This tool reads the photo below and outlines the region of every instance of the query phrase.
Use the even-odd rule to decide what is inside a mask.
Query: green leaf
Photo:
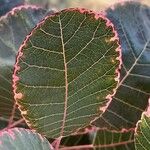
[[[37,8],[33,6],[22,6],[16,8],[0,19],[0,116],[1,116],[8,119],[8,118],[12,117],[13,114],[14,118],[14,119],[18,119],[20,116],[20,112],[17,110],[15,113],[16,107],[16,106],[14,102],[14,97],[12,87],[12,78],[13,70],[15,62],[15,58],[19,47],[28,33],[31,32],[32,28],[46,15],[46,11],[40,8]]]
[[[66,138],[62,139],[63,145],[59,150],[75,150],[73,149],[80,150],[84,149],[83,150],[87,149],[94,150],[131,150],[135,150],[134,143],[134,132],[133,130],[129,131],[115,132],[116,131],[102,130],[97,130],[95,131],[89,131],[89,133],[76,135],[69,137],[64,137]],[[86,142],[85,144],[83,140],[86,140]],[[82,141],[82,146],[81,144]]]
[[[137,128],[135,134],[135,144],[136,150],[149,150],[150,148],[150,116],[147,116],[144,112],[143,114],[140,121],[138,123]]]
[[[32,132],[34,131],[24,129],[22,128],[15,128],[5,131],[1,131],[0,134],[0,150],[32,150],[53,150],[52,146],[49,143],[47,139],[43,137],[40,134],[36,133]]]
[[[47,137],[56,138],[60,136],[65,136],[77,131],[80,128],[88,125],[94,118],[98,116],[104,111],[106,104],[109,100],[110,96],[117,84],[116,72],[120,62],[118,49],[119,45],[114,33],[112,25],[106,19],[86,10],[72,9],[68,9],[57,13],[48,17],[38,25],[28,37],[20,49],[15,67],[14,78],[14,86],[13,84],[16,99],[22,113],[26,119],[29,126],[46,135]]]
[[[122,48],[122,57],[123,63],[121,71],[121,80],[116,93],[113,98],[113,99],[105,113],[104,113],[100,119],[96,121],[95,125],[101,127],[106,127],[110,129],[114,129],[116,130],[124,128],[130,128],[135,127],[136,123],[140,118],[142,113],[147,106],[148,98],[150,95],[150,9],[148,6],[142,5],[138,3],[132,2],[128,2],[122,5],[118,4],[114,9],[108,9],[107,14],[108,18],[113,22],[118,32]]]

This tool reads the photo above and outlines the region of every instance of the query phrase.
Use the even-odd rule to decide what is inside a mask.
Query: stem
[[[61,141],[62,137],[60,137],[54,141],[51,145],[56,149],[54,150],[61,150],[59,148]]]
[[[84,145],[78,146],[66,147],[58,149],[60,150],[73,150],[78,149],[76,150],[86,149],[86,150],[90,148],[93,148],[93,145],[91,144],[89,145]]]
[[[8,129],[11,128],[12,128],[24,122],[24,119],[23,118],[21,119],[17,121],[16,121],[10,125],[9,125]]]

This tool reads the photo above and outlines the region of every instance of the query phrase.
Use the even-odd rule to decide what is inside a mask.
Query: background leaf
[[[7,121],[10,121],[10,117],[14,116],[14,120],[18,119],[20,118],[20,114],[19,110],[15,111],[17,106],[15,105],[14,101],[14,97],[12,89],[12,77],[15,60],[18,49],[21,44],[26,36],[39,21],[40,20],[46,15],[47,11],[40,8],[38,8],[31,6],[21,6],[10,12],[5,16],[3,16],[0,20],[0,117],[2,117],[9,120]]]
[[[26,150],[51,150],[53,149],[51,145],[49,144],[48,140],[40,135],[40,134],[32,132],[31,130],[27,130],[22,128],[14,128],[12,129],[8,129],[10,130],[0,132],[0,150],[19,150],[17,149]]]
[[[110,129],[118,129],[135,127],[136,123],[140,118],[141,114],[147,106],[148,98],[150,94],[150,9],[148,6],[142,5],[139,3],[132,2],[128,2],[123,5],[118,5],[113,9],[108,9],[107,14],[108,18],[113,22],[119,34],[121,44],[122,48],[122,53],[123,65],[121,71],[121,80],[116,93],[106,112],[102,116],[102,117],[95,122],[95,125],[101,127],[106,127]]]
[[[116,70],[120,63],[117,59],[119,55],[118,49],[119,45],[117,39],[114,40],[115,34],[111,25],[106,19],[102,18],[96,19],[95,13],[84,10],[69,9],[71,10],[65,10],[49,17],[39,24],[37,28],[36,27],[21,47],[17,60],[16,67],[15,65],[14,86],[15,96],[20,109],[27,120],[27,123],[33,128],[49,137],[54,138],[61,136],[65,136],[77,131],[77,129],[88,125],[90,121],[101,114],[111,94],[117,83],[116,79]],[[19,77],[20,81],[17,81]]]
[[[24,4],[24,0],[0,0],[0,16],[4,15],[15,7],[19,6]]]
[[[46,9],[51,8],[53,7],[53,5],[52,7],[49,1],[51,0],[41,0],[43,1],[39,0],[25,0],[24,4],[28,4],[26,5],[30,4],[28,5],[34,5],[39,6],[44,8],[48,8]]]
[[[93,131],[89,133],[85,134],[81,134],[68,137],[66,137],[63,139],[62,140],[62,144],[65,144],[59,149],[62,150],[74,150],[72,149],[79,150],[89,150],[87,149],[94,150],[114,150],[112,149],[119,150],[135,150],[134,143],[134,131],[127,131],[117,132],[106,130],[96,130],[98,131]],[[86,141],[84,144],[84,140]],[[81,144],[82,142],[82,146]]]

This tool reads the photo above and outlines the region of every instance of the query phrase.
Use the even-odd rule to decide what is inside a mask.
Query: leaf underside
[[[115,50],[119,47],[117,39],[111,40],[115,35],[115,34],[111,25],[107,26],[108,22],[102,18],[96,19],[95,13],[82,10],[72,9],[59,12],[47,18],[39,24],[25,42],[20,51],[15,68],[14,83],[15,93],[17,102],[22,113],[26,119],[29,126],[35,129],[40,133],[44,134],[49,137],[54,138],[68,135],[89,124],[91,120],[98,116],[102,113],[101,107],[105,106],[108,99],[106,101],[106,96],[113,93],[112,90],[116,87],[117,83],[114,78],[116,77],[116,69],[120,63],[116,58],[119,57],[119,52]],[[15,81],[18,77],[20,81]]]
[[[135,146],[136,150],[149,150],[150,148],[150,117],[146,116],[148,115],[143,114],[141,120],[139,121],[135,135]]]
[[[142,5],[138,3],[132,2],[128,2],[123,5],[116,6],[114,10],[110,9],[107,10],[107,16],[114,24],[118,32],[121,45],[122,49],[122,55],[123,63],[121,71],[121,77],[119,86],[115,95],[114,96],[112,101],[106,111],[94,124],[99,127],[106,127],[112,129],[119,130],[123,128],[130,128],[135,127],[136,123],[140,118],[142,113],[145,109],[147,107],[148,99],[150,95],[150,7]]]
[[[19,47],[23,41],[27,34],[29,34],[33,27],[46,15],[46,11],[40,8],[36,8],[32,6],[23,6],[19,7],[16,7],[15,12],[13,11],[9,12],[6,16],[3,16],[0,20],[0,117],[7,119],[9,119],[13,115],[15,120],[20,118],[20,113],[17,109],[14,102],[14,96],[12,86],[12,78],[13,70],[15,62],[16,55],[19,48]]]
[[[28,150],[52,150],[52,149],[47,139],[43,137],[39,134],[32,132],[32,131],[21,128],[14,128],[6,131],[0,132],[0,150]]]

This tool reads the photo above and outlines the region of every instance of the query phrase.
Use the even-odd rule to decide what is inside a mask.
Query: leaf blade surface
[[[118,74],[116,72],[121,62],[115,58],[120,57],[118,49],[119,45],[116,38],[112,40],[116,33],[114,31],[112,26],[108,20],[86,10],[71,9],[69,10],[65,10],[48,17],[36,27],[23,44],[20,50],[15,68],[14,77],[14,90],[17,102],[20,106],[20,108],[29,125],[34,128],[52,138],[68,135],[82,127],[87,126],[91,120],[101,114],[105,110],[100,110],[99,107],[103,108],[107,102],[106,97],[110,96],[114,92],[112,91],[116,86],[118,81],[115,79]],[[49,131],[50,127],[52,131]]]

